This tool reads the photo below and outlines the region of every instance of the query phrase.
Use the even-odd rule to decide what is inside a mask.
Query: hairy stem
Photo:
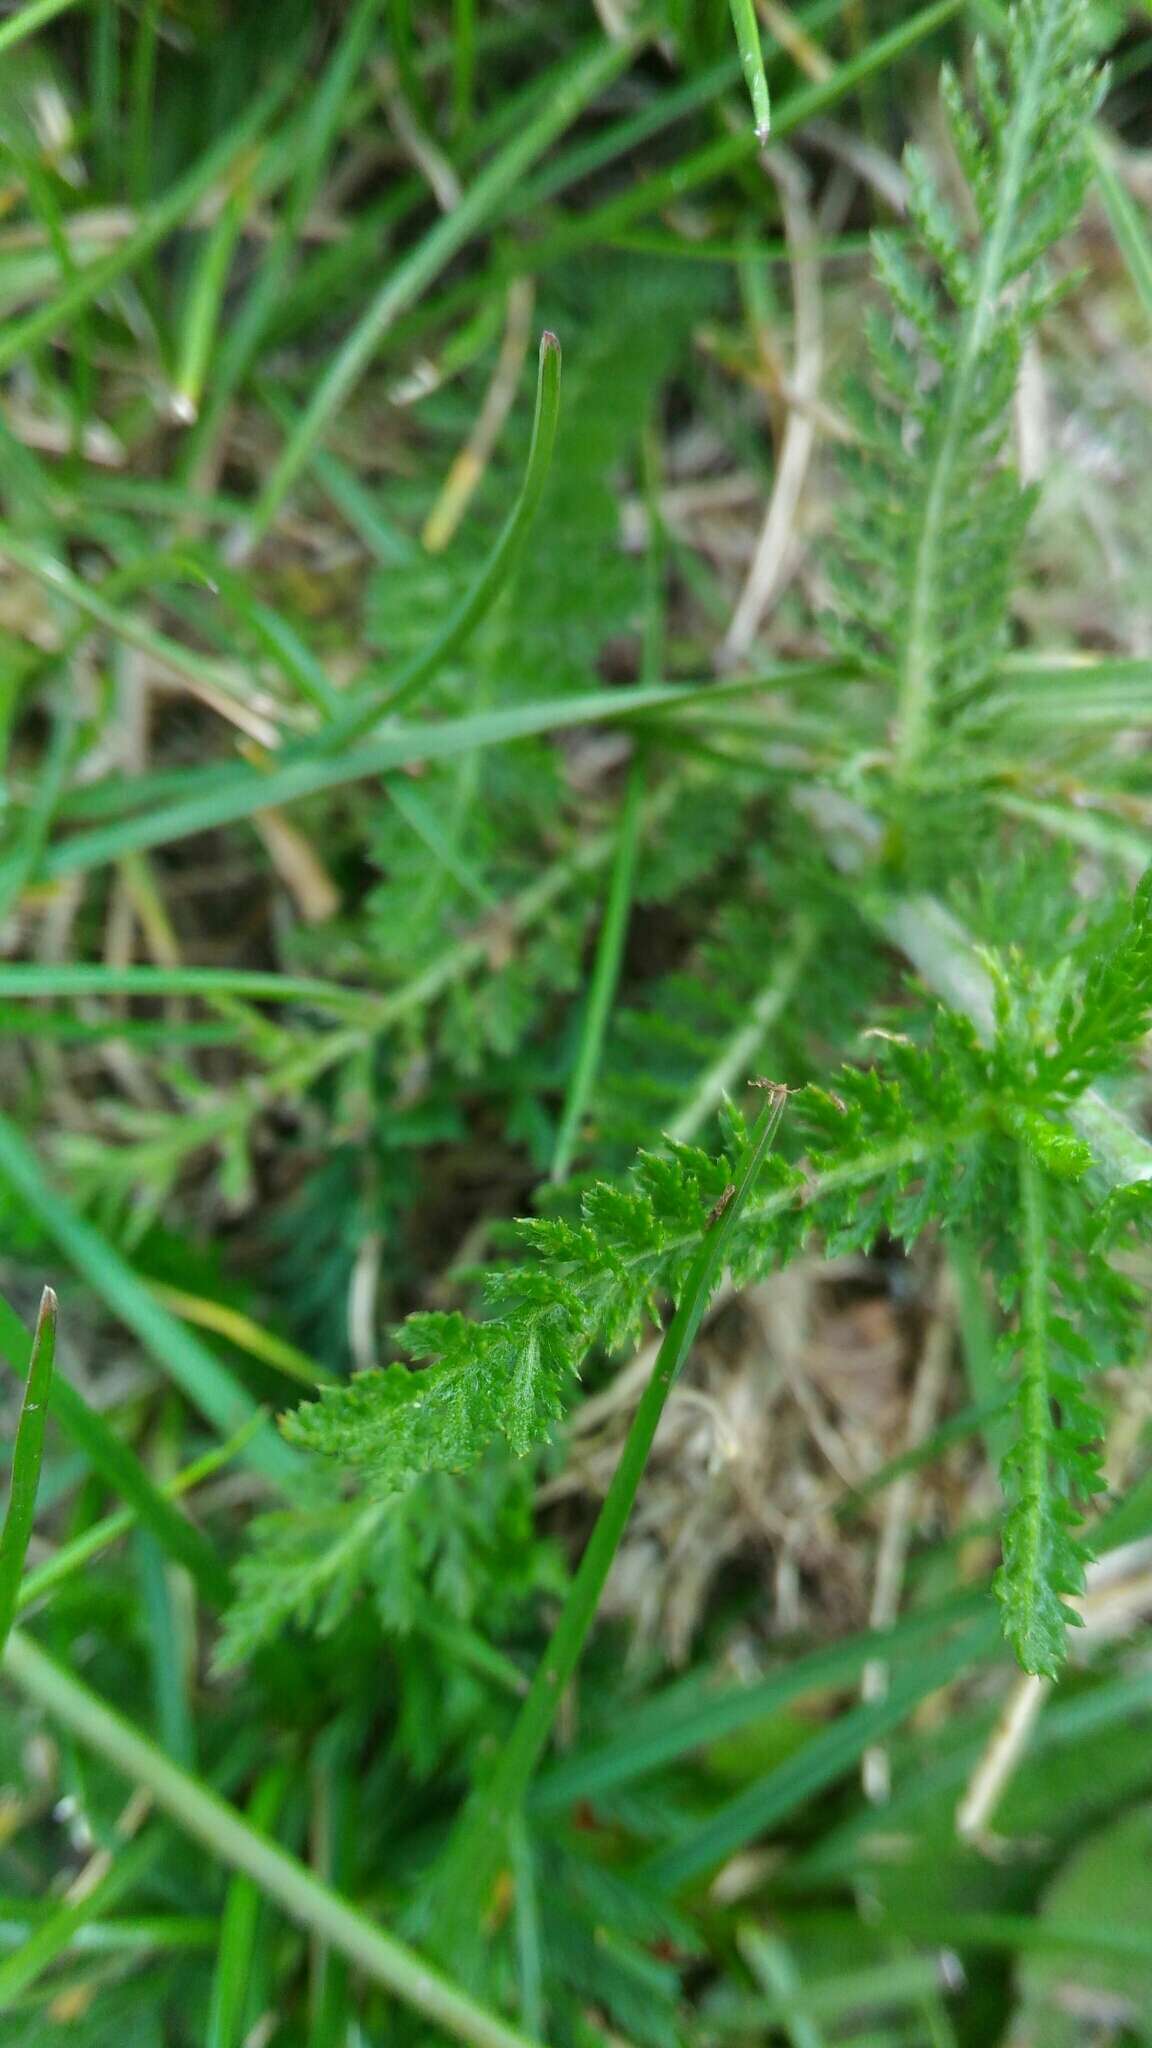
[[[1019,1430],[1020,1438],[1019,1497],[1024,1513],[1021,1525],[1021,1561],[1031,1583],[1038,1583],[1043,1575],[1046,1525],[1048,1514],[1050,1453],[1053,1428],[1049,1388],[1049,1288],[1047,1214],[1042,1171],[1029,1150],[1020,1147],[1020,1181],[1023,1227],[1023,1294],[1021,1310],[1022,1358],[1019,1380]]]

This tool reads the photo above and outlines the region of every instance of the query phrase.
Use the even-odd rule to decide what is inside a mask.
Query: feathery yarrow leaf
[[[871,321],[872,383],[849,398],[849,412],[862,444],[847,465],[859,502],[844,528],[842,559],[832,565],[838,613],[832,632],[850,655],[891,687],[897,702],[896,766],[905,780],[918,768],[932,733],[987,682],[1004,635],[1014,561],[1033,499],[1003,459],[1010,405],[1024,342],[1047,298],[1033,267],[1076,217],[1086,178],[1082,134],[1096,102],[1100,83],[1083,56],[1086,11],[1081,0],[1022,0],[1011,16],[1004,60],[977,46],[970,101],[949,72],[943,96],[982,232],[971,249],[923,154],[912,147],[906,157],[910,212],[921,256],[887,233],[874,237],[876,267],[897,315],[892,334]]]

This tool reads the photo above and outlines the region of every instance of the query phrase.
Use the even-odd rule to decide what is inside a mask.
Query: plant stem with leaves
[[[788,1090],[772,1085],[749,1140],[737,1180],[726,1189],[702,1239],[630,1427],[615,1472],[558,1621],[496,1769],[465,1812],[439,1873],[437,1926],[454,1939],[461,1922],[475,1930],[484,1913],[494,1875],[507,1849],[509,1830],[517,1823],[529,1784],[544,1749],[564,1691],[576,1669],[637,1493],[668,1396],[689,1354],[722,1269],[734,1233],[748,1205],[783,1115]]]

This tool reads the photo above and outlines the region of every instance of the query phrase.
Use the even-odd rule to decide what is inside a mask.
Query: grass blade
[[[730,0],[731,13],[741,64],[753,111],[755,137],[759,145],[767,144],[771,131],[771,115],[770,100],[754,0]]]
[[[314,1876],[298,1860],[256,1830],[230,1804],[171,1761],[126,1720],[54,1660],[19,1629],[10,1635],[2,1667],[13,1683],[114,1768],[151,1792],[154,1802],[218,1860],[247,1875],[298,1924],[347,1956],[363,1974],[389,1991],[437,2027],[476,2048],[526,2048],[527,2038],[458,1988],[416,1952],[384,1932]]]
[[[197,418],[234,252],[242,231],[250,199],[246,181],[240,180],[206,235],[189,288],[186,314],[171,399],[172,410],[178,420],[188,424]]]
[[[311,1818],[312,1860],[320,1876],[335,1887],[346,1890],[351,1868],[351,1853],[357,1827],[357,1785],[354,1772],[356,1725],[343,1717],[328,1727],[312,1748],[310,1760],[312,1785]],[[314,1942],[311,1947],[309,1996],[310,2026],[307,2048],[348,2048],[351,2003],[348,1965],[343,1955],[334,1954],[325,1943]]]
[[[219,1609],[230,1599],[230,1584],[223,1562],[202,1533],[182,1516],[158,1488],[140,1461],[67,1379],[57,1374],[53,1377],[49,1399],[52,1412],[92,1466],[110,1488],[125,1500],[143,1525],[153,1530],[165,1551],[189,1571],[204,1599]],[[0,1352],[22,1376],[28,1371],[32,1342],[23,1324],[6,1303],[0,1298]],[[24,1581],[26,1593],[50,1566],[44,1567]],[[248,1428],[258,1427],[261,1419],[258,1413]]]
[[[304,754],[266,771],[208,774],[195,793],[67,839],[48,850],[39,872],[46,879],[99,867],[129,851],[154,847],[252,817],[255,813],[417,763],[446,759],[521,738],[593,723],[623,721],[638,712],[684,704],[692,698],[692,689],[653,685],[627,689],[609,688],[581,695],[485,711],[454,720],[397,727],[370,742],[331,759]],[[699,693],[706,694],[714,686],[701,683]]]
[[[256,363],[271,320],[290,283],[292,267],[300,252],[300,229],[321,182],[355,80],[367,56],[381,0],[362,0],[349,11],[327,65],[314,79],[301,129],[290,138],[294,166],[289,193],[275,230],[243,298],[223,330],[204,401],[184,443],[178,475],[188,484],[212,469],[212,458],[236,391]]]
[[[41,1300],[13,1454],[9,1502],[0,1539],[0,1652],[6,1642],[15,1616],[26,1555],[32,1530],[43,1452],[47,1406],[53,1377],[58,1299],[52,1289],[45,1287]]]
[[[198,692],[212,691],[208,701],[223,705],[237,723],[244,721],[248,708],[237,694],[237,684],[243,682],[239,672],[155,629],[135,613],[110,602],[102,590],[72,573],[63,563],[6,528],[0,530],[0,555],[31,575],[56,597],[62,598],[90,619],[192,684]],[[254,730],[265,734],[266,720],[259,719]]]
[[[771,2016],[782,2028],[794,2048],[827,2048],[827,2038],[807,2009],[803,1982],[793,1956],[782,1940],[749,1923],[738,1931],[738,1946],[749,1968],[768,1998]]]
[[[620,970],[632,897],[643,793],[643,766],[639,754],[633,759],[620,823],[618,844],[589,994],[556,1141],[551,1170],[552,1181],[565,1179],[579,1139],[580,1127],[596,1075]]]
[[[1134,202],[1118,172],[1111,143],[1098,127],[1089,132],[1089,148],[1094,167],[1095,179],[1116,242],[1146,313],[1152,317],[1152,246],[1146,218]]]
[[[46,1596],[141,1522],[155,1535],[155,1524],[134,1505],[121,1508],[99,1520],[56,1550],[45,1562],[23,1576],[17,1608],[21,1614]],[[164,1507],[205,1480],[237,1456],[261,1418],[256,1418],[226,1443],[214,1447],[165,1482],[158,1498]],[[220,1565],[217,1603],[221,1604],[230,1595],[227,1577]],[[168,1524],[158,1546],[181,1563],[186,1562],[167,1540]],[[176,1516],[177,1526],[195,1536],[194,1527]],[[128,1457],[133,1456],[124,1445],[120,1447]]]
[[[0,29],[0,54],[4,54],[72,5],[76,4],[76,0],[32,0],[32,3],[6,19]]]
[[[66,327],[105,290],[135,268],[154,248],[194,210],[202,198],[231,172],[263,128],[270,122],[296,80],[289,66],[236,120],[230,122],[224,135],[157,203],[143,212],[136,228],[110,254],[82,267],[53,300],[10,324],[0,338],[0,373],[8,370]]]
[[[238,1874],[230,1884],[223,1914],[211,1998],[205,2048],[240,2048],[245,2038],[248,2003],[251,1992],[252,1967],[262,1895],[259,1886],[247,1874]],[[286,1766],[277,1762],[259,1779],[247,1813],[253,1828],[263,1835],[274,1829],[289,1783]]]
[[[568,220],[532,246],[532,263],[534,271],[584,245],[605,242],[637,220],[680,203],[686,193],[728,175],[760,148],[754,135],[744,129],[736,134],[724,135],[676,161],[672,167],[640,180],[586,213]],[[891,65],[918,41],[931,34],[961,10],[962,0],[933,0],[931,4],[867,43],[859,53],[835,69],[828,77],[808,82],[778,104],[773,121],[773,135],[779,142]]]
[[[385,712],[394,712],[408,704],[427,680],[460,651],[473,630],[491,608],[515,568],[525,536],[535,516],[550,468],[559,414],[561,351],[556,335],[546,330],[540,340],[535,414],[527,464],[519,498],[478,577],[444,627],[382,692],[373,691],[333,721],[321,737],[323,749],[349,745],[364,734]]]
[[[9,1119],[0,1115],[0,1176],[109,1308],[134,1332],[164,1371],[223,1436],[231,1434],[258,1414],[257,1405],[215,1356],[154,1297],[111,1244],[86,1222],[46,1179],[29,1145]],[[269,1477],[284,1483],[297,1467],[296,1457],[267,1421],[261,1423],[247,1445],[246,1460]]]
[[[151,1292],[183,1321],[213,1331],[235,1346],[300,1385],[313,1389],[322,1384],[338,1384],[338,1376],[296,1347],[244,1313],[226,1303],[164,1284],[154,1283]]]
[[[834,1721],[784,1764],[719,1807],[696,1829],[652,1858],[645,1867],[645,1874],[658,1888],[673,1892],[693,1879],[704,1875],[855,1767],[866,1748],[896,1727],[922,1699],[974,1664],[995,1640],[995,1627],[986,1620],[965,1631],[934,1656],[917,1661],[892,1686],[885,1700],[857,1707]]]
[[[565,69],[537,113],[470,184],[460,204],[444,216],[434,229],[395,267],[333,359],[282,452],[252,516],[251,538],[264,535],[334,414],[342,407],[366,368],[383,336],[469,241],[483,229],[522,176],[585,107],[632,60],[637,38],[631,33],[613,42],[602,41]]]
[[[154,1829],[142,1839],[127,1845],[92,1886],[79,1896],[66,1897],[30,1934],[14,1953],[0,1961],[0,2012],[10,2011],[26,1991],[74,1944],[82,1931],[139,1882],[157,1860],[162,1841]]]
[[[115,967],[97,963],[3,963],[0,967],[0,996],[4,999],[134,995],[147,998],[187,996],[210,1000],[217,996],[251,1001],[298,1002],[338,1011],[366,1009],[379,999],[375,993],[320,980],[256,970],[141,966]]]
[[[24,815],[17,844],[0,878],[0,922],[5,921],[38,866],[62,792],[70,758],[73,722],[67,712],[57,715],[43,764],[38,774],[33,799]]]
[[[159,1544],[149,1530],[138,1530],[134,1542],[140,1613],[143,1623],[156,1732],[165,1750],[189,1769],[195,1766],[195,1722],[188,1695],[189,1650],[187,1616],[176,1604],[169,1565]]]
[[[987,1616],[987,1592],[982,1588],[938,1608],[908,1615],[890,1630],[870,1631],[791,1660],[782,1670],[755,1684],[717,1689],[688,1679],[640,1703],[619,1735],[551,1765],[532,1789],[531,1808],[545,1814],[557,1813],[583,1800],[598,1801],[707,1746],[755,1725],[801,1698],[833,1686],[850,1686],[870,1659],[881,1656],[887,1661],[923,1655],[924,1638],[942,1634],[948,1626]]]

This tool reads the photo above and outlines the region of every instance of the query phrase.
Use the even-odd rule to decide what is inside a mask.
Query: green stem
[[[252,1996],[253,1959],[258,1952],[257,1934],[262,1896],[260,1887],[247,1875],[239,1872],[230,1883],[223,1914],[207,2024],[205,2048],[240,2048],[247,2035],[246,2021]],[[275,1827],[291,1779],[283,1761],[276,1761],[258,1781],[249,1806],[251,1825],[260,1834]]]
[[[57,714],[29,807],[21,820],[15,846],[0,877],[0,921],[6,921],[10,911],[18,902],[41,859],[64,788],[72,749],[73,721],[70,709]]]
[[[1040,1584],[1044,1578],[1047,1525],[1051,1487],[1049,1469],[1053,1426],[1049,1393],[1049,1266],[1047,1214],[1042,1170],[1024,1145],[1018,1150],[1022,1217],[1023,1287],[1020,1320],[1023,1345],[1018,1384],[1019,1499],[1024,1511],[1021,1569],[1031,1584]]]
[[[1013,1438],[1008,1399],[996,1356],[996,1335],[985,1290],[985,1275],[971,1234],[949,1233],[948,1254],[955,1285],[956,1311],[967,1382],[972,1401],[983,1416],[982,1431],[991,1470],[999,1475]]]
[[[555,1183],[566,1178],[578,1140],[580,1128],[598,1067],[610,1012],[618,981],[632,898],[644,782],[643,758],[638,752],[632,762],[619,829],[617,848],[581,1034],[560,1122],[550,1176]]]
[[[171,400],[176,417],[184,423],[196,420],[223,308],[230,270],[249,206],[250,193],[242,180],[206,233],[189,287]]]
[[[565,1688],[575,1671],[632,1508],[669,1392],[690,1351],[722,1268],[734,1230],[748,1203],[782,1116],[787,1091],[773,1086],[750,1139],[737,1181],[705,1232],[631,1424],[621,1457],[549,1644],[494,1773],[467,1807],[442,1865],[437,1938],[465,1939],[485,1914],[493,1881],[507,1846],[508,1832],[521,1814],[530,1781],[547,1742]]]
[[[1090,131],[1088,145],[1094,168],[1096,181],[1117,246],[1123,257],[1146,314],[1152,315],[1152,244],[1145,210],[1137,206],[1117,170],[1114,151],[1110,139],[1097,127]]]
[[[123,1846],[97,1881],[79,1897],[65,1898],[32,1930],[18,1948],[0,1962],[0,2013],[6,2013],[18,2006],[46,1971],[50,1969],[117,1900],[137,1887],[155,1865],[163,1844],[159,1831],[153,1830],[141,1839]]]
[[[423,2016],[426,2021],[476,2048],[526,2048],[526,2037],[476,2002],[410,1948],[383,1932],[308,1871],[301,1863],[252,1827],[232,1806],[164,1756],[150,1741],[17,1629],[10,1637],[2,1666],[8,1678],[110,1765],[150,1792],[156,1804],[220,1861],[245,1874],[299,1925],[348,1957],[363,1973]]]
[[[670,167],[634,181],[598,207],[566,219],[531,244],[531,264],[535,272],[581,247],[605,242],[637,220],[680,203],[688,192],[725,177],[755,154],[760,146],[752,133],[743,128],[735,134],[723,135],[690,154],[679,154]],[[860,54],[841,65],[827,77],[807,82],[776,107],[772,133],[777,143],[837,103],[959,12],[964,0],[936,0],[882,36],[876,38]]]

